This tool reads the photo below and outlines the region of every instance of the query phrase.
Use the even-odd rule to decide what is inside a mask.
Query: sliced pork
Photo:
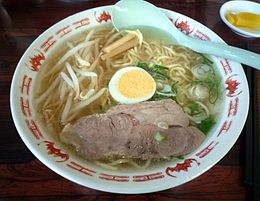
[[[67,144],[73,145],[80,154],[87,159],[101,159],[112,156],[125,156],[133,158],[145,159],[162,158],[172,156],[180,156],[191,152],[201,144],[205,138],[205,136],[201,131],[194,127],[189,127],[186,122],[186,118],[187,118],[183,111],[176,106],[174,101],[166,101],[146,102],[135,104],[129,107],[131,105],[122,105],[113,107],[106,114],[96,114],[80,118],[74,125],[67,125],[60,135],[60,140]],[[166,129],[157,126],[152,120],[151,116],[167,123],[170,127]],[[137,116],[140,114],[144,117],[141,121]],[[154,115],[153,108],[156,108],[154,110],[157,115]],[[177,111],[178,115],[174,114],[175,110]],[[162,112],[157,108],[160,108],[164,111]],[[181,119],[180,117],[185,118],[185,120]],[[148,110],[151,112],[149,116]],[[166,111],[168,115],[164,115]],[[178,120],[174,121],[173,122],[174,118]],[[178,122],[176,127],[175,122]],[[170,108],[169,110],[165,108]]]
[[[189,120],[187,116],[183,111],[181,107],[174,101],[170,99],[163,99],[165,100],[157,101],[152,101],[142,102],[134,104],[121,105],[117,105],[113,107],[107,111],[107,114],[112,114],[123,113],[128,114],[132,116],[141,121],[145,121],[156,125],[162,125],[166,124],[169,126],[178,126],[187,127],[189,124]]]

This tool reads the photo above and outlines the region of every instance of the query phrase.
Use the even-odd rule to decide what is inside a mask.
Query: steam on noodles
[[[72,40],[68,41],[64,47],[48,61],[44,63],[38,76],[40,81],[37,87],[34,99],[36,108],[44,125],[51,131],[58,135],[67,124],[72,123],[83,116],[97,113],[101,113],[117,103],[111,97],[108,90],[108,82],[116,71],[121,68],[128,66],[137,66],[141,67],[153,75],[157,85],[157,90],[152,100],[158,100],[166,98],[171,98],[177,101],[182,107],[190,119],[192,125],[196,125],[206,133],[212,125],[214,121],[215,110],[215,106],[220,96],[219,91],[220,81],[209,59],[203,55],[196,53],[191,50],[181,46],[169,45],[165,44],[161,41],[150,41],[145,39],[139,31],[130,31],[138,37],[138,45],[114,57],[102,57],[103,49],[117,40],[126,32],[118,33],[110,27],[103,27],[101,28],[93,29]],[[149,166],[152,161],[137,162],[126,157],[117,159],[108,159],[104,161],[94,161],[100,166],[114,170],[121,164],[127,164],[139,168],[145,168]],[[206,122],[206,126],[202,124]]]

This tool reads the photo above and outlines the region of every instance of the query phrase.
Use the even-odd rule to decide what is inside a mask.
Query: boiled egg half
[[[111,79],[109,83],[109,91],[114,100],[115,100],[120,103],[125,104],[129,104],[136,103],[150,99],[154,94],[156,90],[156,83],[152,76],[147,72],[143,69],[138,67],[124,67],[116,72]]]

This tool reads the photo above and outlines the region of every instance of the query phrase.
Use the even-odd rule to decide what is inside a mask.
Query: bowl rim
[[[17,100],[14,99],[16,81],[15,80],[18,76],[20,71],[19,67],[26,56],[26,53],[30,51],[30,50],[35,44],[39,38],[47,33],[52,27],[69,19],[75,16],[83,13],[87,11],[93,11],[100,8],[107,9],[111,8],[113,6],[111,5],[107,6],[102,6],[90,9],[84,11],[78,12],[59,21],[51,26],[36,38],[30,45],[26,50],[17,65],[11,82],[10,99],[11,110],[13,121],[14,119],[15,126],[21,138],[26,145],[33,154],[45,165],[53,171],[67,179],[83,186],[102,191],[114,193],[133,194],[149,193],[164,190],[175,187],[179,185],[174,185],[174,181],[171,185],[166,184],[159,187],[161,188],[155,187],[145,188],[139,189],[135,188],[131,189],[118,189],[106,183],[102,185],[98,184],[97,186],[94,182],[85,181],[84,183],[78,180],[74,177],[69,174],[60,166],[56,165],[50,160],[46,156],[46,154],[44,154],[37,149],[34,148],[26,135],[22,134],[25,132],[24,129],[20,123],[20,120],[16,114],[16,110],[15,108],[17,104]],[[241,126],[238,133],[231,144],[231,146],[227,149],[223,149],[222,153],[219,153],[218,158],[209,164],[201,171],[199,171],[195,174],[184,179],[181,183],[182,184],[186,183],[201,175],[213,166],[223,158],[229,151],[235,143],[241,132],[244,126]],[[162,10],[170,13],[177,14],[190,20],[198,24],[205,29],[212,31],[217,38],[223,43],[225,43],[223,39],[221,38],[214,32],[204,25],[197,21],[187,16],[181,14],[175,11],[170,10],[166,9],[162,9]],[[246,120],[248,112],[249,104],[249,94],[247,92],[245,111],[246,115],[242,119],[243,125]],[[245,78],[245,83],[246,91],[248,92],[248,84]]]
[[[248,32],[248,31],[241,29],[233,25],[225,18],[225,14],[229,5],[236,5],[237,3],[242,4],[244,4],[246,6],[250,5],[251,6],[256,6],[260,8],[260,4],[256,2],[249,1],[245,1],[239,0],[234,1],[230,0],[232,1],[225,2],[221,7],[219,11],[220,16],[222,20],[232,31],[241,36],[246,37],[259,38],[260,36],[260,32],[259,34],[257,33]]]

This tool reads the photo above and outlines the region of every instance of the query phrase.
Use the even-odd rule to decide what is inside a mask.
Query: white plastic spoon
[[[204,41],[192,38],[187,36],[177,29],[164,13],[160,9],[149,3],[145,1],[141,0],[121,0],[115,4],[112,10],[112,22],[114,26],[118,31],[120,30],[146,27],[150,27],[151,34],[156,31],[161,30],[167,32],[172,37],[172,41],[177,44],[187,47],[197,52],[202,53],[209,54],[225,58],[241,63],[248,65],[260,70],[260,55],[246,50],[230,46],[224,44],[216,43],[208,41]]]

